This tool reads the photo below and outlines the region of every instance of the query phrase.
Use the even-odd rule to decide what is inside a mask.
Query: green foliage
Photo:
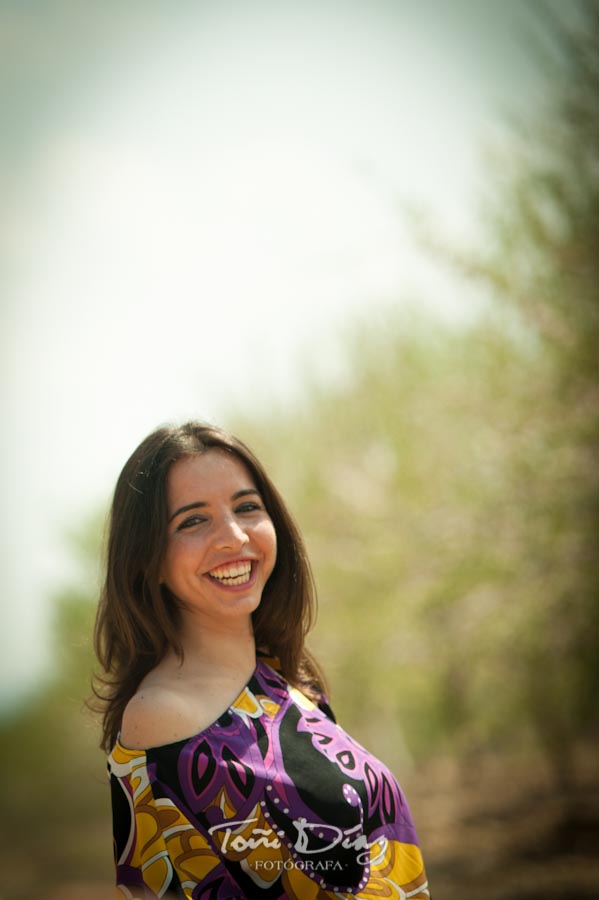
[[[557,28],[555,71],[561,82],[553,110],[529,134],[488,226],[496,241],[493,251],[485,256],[463,255],[471,270],[495,288],[499,310],[513,318],[522,342],[530,347],[531,375],[509,391],[510,402],[522,417],[522,425],[514,438],[510,465],[515,490],[526,516],[518,540],[530,599],[523,597],[523,627],[518,633],[516,646],[525,671],[520,688],[524,710],[559,767],[564,767],[571,735],[592,719],[595,672],[597,602],[595,564],[597,534],[598,468],[597,464],[599,360],[599,154],[599,7],[587,4],[587,30],[573,37]]]
[[[81,579],[88,589],[68,588],[57,600],[54,674],[39,695],[31,698],[19,711],[0,722],[0,770],[2,774],[3,811],[10,826],[5,829],[0,859],[5,896],[20,900],[64,882],[96,880],[109,885],[112,873],[109,794],[104,756],[98,748],[100,731],[84,704],[90,693],[90,680],[94,662],[91,642],[94,614],[96,574],[99,545],[97,520],[80,529],[74,546],[81,565]]]
[[[348,346],[353,376],[343,390],[312,392],[303,417],[257,427],[254,442],[273,461],[308,537],[323,601],[317,645],[333,671],[336,699],[343,720],[388,758],[400,760],[402,744],[397,733],[381,735],[381,728],[400,719],[407,742],[416,756],[447,749],[458,753],[490,743],[505,745],[535,737],[565,778],[571,741],[593,725],[596,654],[596,580],[598,388],[599,186],[598,156],[599,13],[589,7],[589,32],[574,38],[559,31],[556,65],[561,82],[553,108],[527,129],[527,145],[515,149],[486,221],[484,249],[448,253],[465,274],[490,286],[496,298],[487,316],[468,330],[457,332],[390,312],[385,323],[358,326]]]

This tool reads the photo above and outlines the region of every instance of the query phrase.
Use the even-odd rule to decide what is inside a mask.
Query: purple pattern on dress
[[[261,659],[246,689],[256,698],[276,703],[280,708],[273,719],[266,710],[256,717],[239,712],[235,704],[213,724],[178,748],[178,791],[162,781],[160,760],[170,746],[148,751],[150,780],[180,808],[184,808],[196,828],[219,850],[209,829],[252,818],[258,806],[290,850],[305,861],[319,854],[332,860],[342,859],[345,876],[329,882],[337,890],[357,888],[369,871],[368,863],[362,865],[359,849],[337,846],[328,850],[320,849],[332,843],[342,829],[352,844],[360,839],[371,844],[381,837],[415,845],[417,838],[403,794],[389,770],[317,707],[312,710],[303,709],[290,694],[288,684]],[[225,816],[217,803],[224,790],[235,815]],[[298,736],[305,739],[298,753]]]
[[[156,747],[140,753],[133,761],[146,773],[153,802],[175,810],[189,822],[180,834],[203,835],[208,848],[191,852],[209,854],[207,873],[191,894],[195,900],[234,900],[263,895],[267,900],[285,900],[284,872],[260,883],[255,860],[276,858],[284,864],[291,863],[320,885],[326,898],[346,893],[359,897],[371,881],[371,869],[392,845],[401,854],[400,846],[419,843],[402,791],[389,770],[343,730],[322,708],[305,701],[267,662],[259,657],[251,680],[230,708],[214,723],[191,738]],[[142,873],[131,867],[132,852],[128,852],[118,868],[118,883],[132,887],[134,898],[154,896],[144,885]],[[119,820],[130,816],[131,783],[118,775],[113,778],[113,803],[117,803]],[[186,878],[183,856],[171,859],[174,867],[169,896],[184,898],[182,884]],[[277,841],[276,849],[267,851],[247,849],[248,840]],[[119,828],[117,851],[124,854],[128,830]],[[321,868],[316,874],[309,866],[316,860]]]

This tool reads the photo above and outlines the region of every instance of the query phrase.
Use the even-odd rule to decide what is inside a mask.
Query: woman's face
[[[175,596],[198,615],[223,622],[223,617],[247,615],[257,608],[265,585],[274,567],[276,559],[276,536],[273,524],[248,469],[235,455],[219,449],[211,449],[199,455],[185,457],[174,463],[169,471],[167,485],[168,531],[166,549],[159,577]]]

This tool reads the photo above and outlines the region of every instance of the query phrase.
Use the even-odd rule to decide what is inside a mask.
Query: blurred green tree
[[[2,873],[2,896],[23,900],[43,890],[43,897],[56,886],[70,882],[110,884],[112,869],[110,838],[110,802],[104,757],[99,748],[99,728],[85,708],[94,661],[91,637],[94,621],[100,536],[99,518],[94,516],[72,539],[73,555],[80,564],[80,576],[75,585],[65,588],[55,600],[54,661],[52,676],[37,695],[30,697],[22,707],[0,721],[0,765],[3,814],[9,826],[4,829],[0,857]]]
[[[568,781],[572,737],[595,722],[597,589],[596,563],[599,486],[598,446],[599,426],[599,6],[585,2],[584,26],[573,35],[556,22],[549,33],[553,77],[557,84],[553,108],[522,130],[512,163],[490,209],[487,231],[495,239],[490,251],[483,254],[464,253],[459,257],[466,271],[490,284],[497,298],[498,321],[510,332],[525,367],[510,391],[515,413],[510,465],[511,495],[521,511],[521,526],[514,533],[519,549],[519,581],[512,600],[522,608],[520,627],[513,630],[513,662],[521,679],[523,707],[562,780]]]
[[[359,324],[347,343],[352,372],[343,388],[310,392],[303,415],[254,428],[255,443],[273,459],[309,539],[323,601],[317,648],[331,662],[341,716],[398,766],[405,751],[399,720],[412,753],[463,752],[485,746],[520,746],[532,737],[542,745],[559,779],[567,782],[575,739],[594,727],[597,604],[595,561],[598,489],[598,337],[599,113],[599,10],[589,3],[581,30],[573,36],[557,25],[552,31],[554,103],[511,140],[509,158],[496,161],[494,196],[482,221],[481,249],[454,250],[442,238],[436,249],[494,297],[487,313],[468,329],[450,329],[390,312],[384,320]],[[241,433],[251,433],[251,423],[241,423]]]

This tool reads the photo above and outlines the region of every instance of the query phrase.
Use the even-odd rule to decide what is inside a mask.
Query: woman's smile
[[[207,573],[207,576],[221,584],[222,586],[234,588],[250,584],[255,576],[257,569],[257,562],[250,559],[244,559],[221,565]]]

